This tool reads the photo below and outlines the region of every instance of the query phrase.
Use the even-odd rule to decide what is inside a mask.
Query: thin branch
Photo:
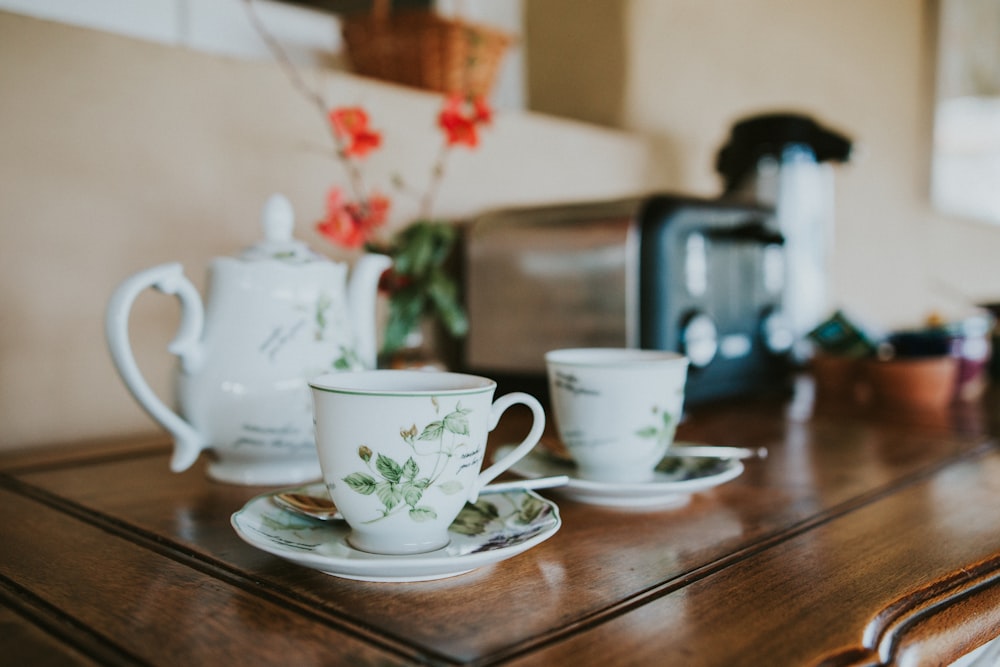
[[[427,220],[431,219],[431,209],[436,196],[445,174],[445,168],[450,151],[450,146],[447,141],[443,141],[442,145],[432,170],[431,177],[428,187],[422,198],[419,210],[421,219]]]
[[[281,68],[296,90],[315,106],[328,129],[333,140],[337,156],[346,169],[354,196],[364,206],[368,206],[362,175],[356,163],[348,157],[343,139],[335,132],[329,119],[330,107],[320,92],[307,84],[283,46],[267,29],[253,7],[253,0],[243,0],[251,24],[269,49]]]

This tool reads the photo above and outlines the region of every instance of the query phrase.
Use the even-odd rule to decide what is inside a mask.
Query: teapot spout
[[[363,366],[370,369],[376,367],[377,349],[376,316],[376,301],[378,282],[382,275],[393,263],[390,257],[377,254],[366,254],[360,258],[354,267],[348,286],[348,302],[356,343],[356,352]]]

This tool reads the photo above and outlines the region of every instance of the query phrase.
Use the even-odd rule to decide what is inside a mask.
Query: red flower
[[[484,97],[476,97],[473,101],[474,118],[477,124],[489,124],[492,120],[493,111]]]
[[[334,243],[349,248],[358,248],[363,246],[377,229],[386,221],[389,207],[389,199],[373,193],[365,202],[357,203],[344,201],[341,192],[338,188],[331,188],[327,195],[327,213],[325,218],[317,223],[317,231]]]
[[[344,107],[330,110],[329,118],[335,134],[338,138],[348,141],[344,151],[347,156],[363,157],[371,151],[379,147],[381,143],[381,134],[369,128],[369,119],[367,113],[361,107]]]
[[[359,248],[370,242],[375,232],[387,219],[390,203],[388,199],[374,192],[365,195],[358,171],[351,165],[349,169],[352,179],[353,196],[358,200],[347,202],[339,188],[331,188],[327,193],[326,216],[315,225],[318,232],[334,244],[349,248]],[[491,122],[493,112],[484,98],[470,99],[460,95],[454,95],[447,98],[438,118],[439,125],[445,131],[446,147],[465,145],[474,149],[478,144],[478,127]],[[328,119],[337,142],[339,157],[348,164],[354,158],[361,158],[381,145],[381,135],[370,127],[368,114],[362,107],[339,107],[328,111]],[[432,192],[443,172],[444,151],[433,171]],[[388,276],[387,280],[395,282],[395,289],[401,286],[397,277]]]
[[[448,98],[439,116],[439,126],[445,131],[447,144],[451,146],[463,144],[473,148],[478,145],[477,125],[489,123],[492,116],[492,111],[484,98],[477,98],[470,103],[467,99],[460,95],[453,95]]]

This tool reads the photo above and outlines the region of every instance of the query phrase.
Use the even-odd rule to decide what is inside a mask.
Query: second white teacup
[[[546,424],[543,407],[532,395],[512,392],[493,401],[496,383],[488,378],[458,373],[396,370],[379,370],[329,374],[310,380],[315,405],[316,441],[323,477],[334,502],[351,528],[347,541],[358,550],[384,554],[406,554],[433,551],[449,544],[448,528],[466,502],[475,502],[481,488],[526,455],[538,442]],[[531,408],[534,422],[526,438],[510,453],[480,473],[489,431],[494,429],[504,411],[518,402]]]
[[[575,462],[582,479],[619,483],[639,483],[653,480],[655,469],[673,442],[676,427],[681,417],[689,359],[681,354],[665,351],[618,348],[577,348],[550,351],[545,355],[551,402],[559,435]]]

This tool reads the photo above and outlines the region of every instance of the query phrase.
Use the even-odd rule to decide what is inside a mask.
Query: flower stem
[[[420,207],[420,219],[425,220],[431,220],[432,206],[445,174],[445,168],[450,151],[450,146],[445,140],[442,144],[432,170],[431,177],[428,187],[421,200]]]
[[[344,140],[335,133],[328,117],[330,108],[321,93],[307,84],[282,45],[266,28],[256,12],[252,0],[243,0],[251,24],[272,53],[281,68],[296,90],[316,107],[328,128],[335,147],[337,156],[345,168],[356,200],[367,204],[363,179],[357,164],[346,156]]]

